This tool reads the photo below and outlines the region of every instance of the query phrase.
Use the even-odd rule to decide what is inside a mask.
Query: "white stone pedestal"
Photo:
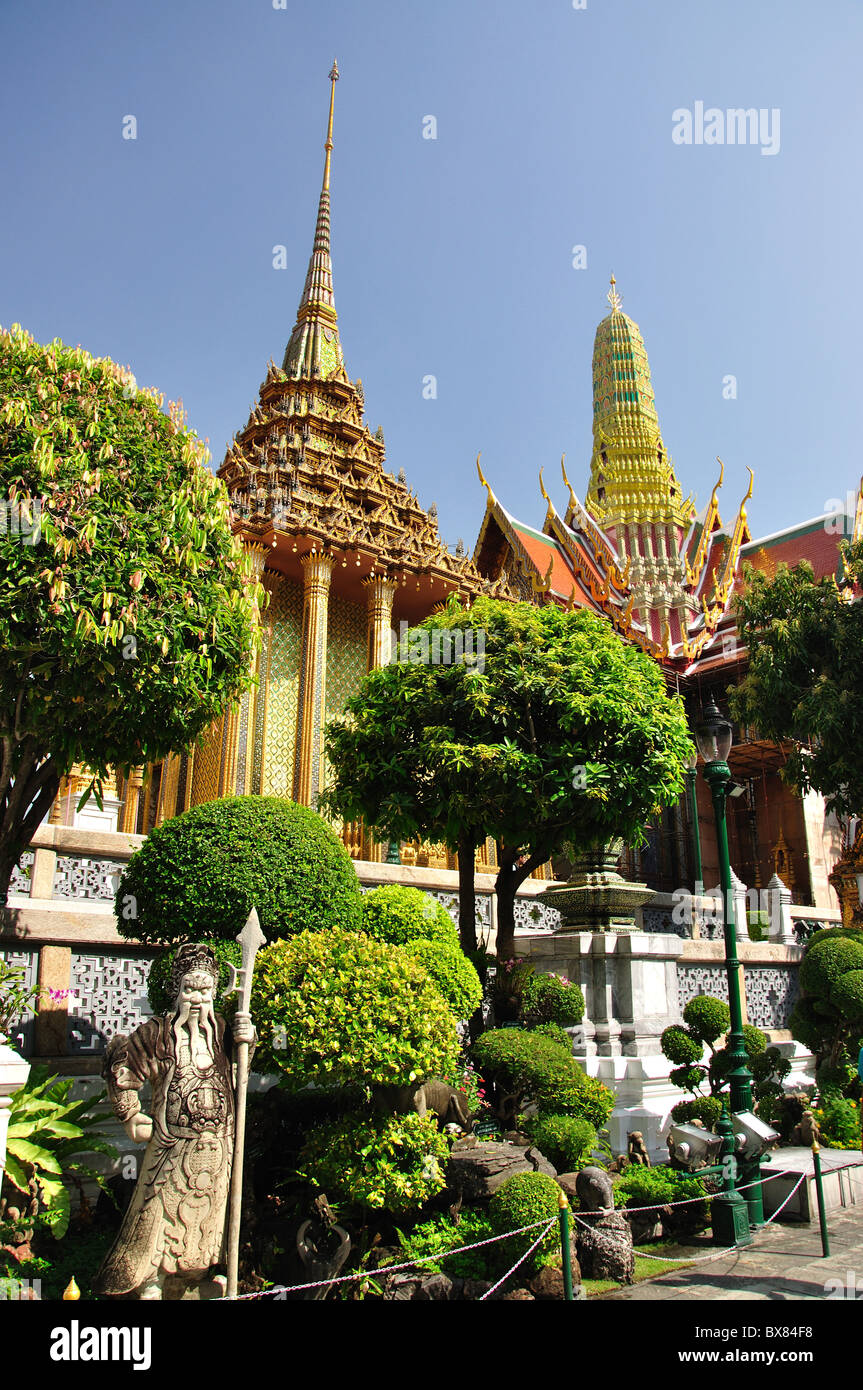
[[[0,1173],[5,1165],[7,1136],[12,1096],[26,1083],[31,1065],[7,1044],[0,1042]]]

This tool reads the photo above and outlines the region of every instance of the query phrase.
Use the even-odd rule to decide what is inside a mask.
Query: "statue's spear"
[[[227,1278],[226,1297],[236,1297],[237,1289],[245,1135],[246,1104],[249,1070],[249,1042],[237,1042],[234,1151],[231,1179],[227,1252]],[[242,930],[236,938],[241,947],[241,968],[231,965],[232,977],[224,996],[238,992],[239,998],[237,1013],[249,1014],[254,962],[259,949],[266,944],[266,939],[261,929],[257,912],[253,906]]]

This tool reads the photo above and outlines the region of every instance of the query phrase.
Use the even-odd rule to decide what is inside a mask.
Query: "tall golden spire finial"
[[[325,146],[326,154],[323,182],[323,189],[328,191],[330,186],[331,154],[333,147],[334,100],[335,90],[335,84],[340,78],[337,61],[335,60],[329,76],[331,83],[331,94],[327,138]]]
[[[612,272],[610,279],[610,289],[607,298],[613,313],[621,311],[622,303],[622,298],[616,289],[616,278]]]

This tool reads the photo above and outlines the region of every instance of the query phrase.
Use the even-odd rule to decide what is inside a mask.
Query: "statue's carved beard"
[[[185,1001],[180,1003],[175,1016],[172,1028],[177,1054],[179,1058],[181,1044],[185,1043],[189,1047],[193,1060],[199,1050],[199,1040],[202,1040],[207,1052],[212,1059],[215,1055],[216,1024],[213,1001],[200,1006],[196,1014],[192,1014],[190,1002]]]

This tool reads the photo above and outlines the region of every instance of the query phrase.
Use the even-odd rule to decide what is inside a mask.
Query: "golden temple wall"
[[[264,643],[261,654],[260,685],[257,693],[252,782],[250,793],[292,797],[295,754],[302,633],[303,589],[301,584],[284,579],[275,586],[267,614]]]

